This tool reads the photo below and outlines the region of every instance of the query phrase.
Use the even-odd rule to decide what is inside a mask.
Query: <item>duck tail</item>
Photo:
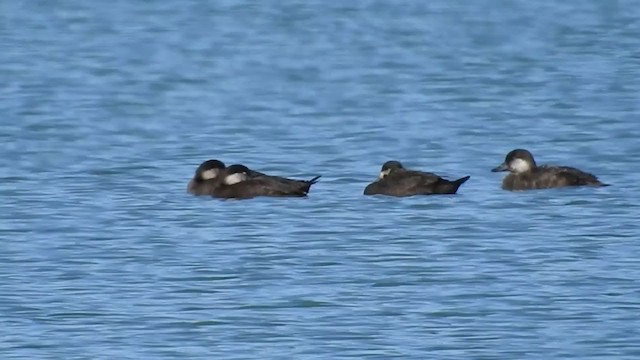
[[[437,189],[437,193],[444,194],[456,194],[460,186],[468,180],[470,179],[470,176],[466,176],[453,181],[441,179],[439,182]]]
[[[463,184],[470,179],[470,176],[466,176],[464,177],[463,177],[454,181],[453,182],[453,183],[455,187],[455,192],[453,193],[457,192],[458,188]]]
[[[458,184],[458,186],[462,185],[464,183],[471,178],[469,177],[471,176],[466,176],[464,177],[463,177],[454,181],[454,183]]]
[[[300,189],[300,193],[301,195],[305,195],[310,191],[310,187],[314,184],[318,182],[318,179],[322,176],[317,176],[309,180],[305,180],[301,182],[302,185]]]

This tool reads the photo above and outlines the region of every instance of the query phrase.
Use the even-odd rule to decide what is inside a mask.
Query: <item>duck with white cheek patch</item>
[[[218,160],[208,160],[204,162],[197,168],[193,177],[189,182],[187,188],[187,192],[194,195],[213,195],[214,190],[222,183],[223,178],[222,173],[225,168],[225,164]]]
[[[403,165],[397,161],[388,161],[383,164],[377,180],[367,186],[364,191],[364,195],[383,195],[400,197],[420,195],[433,195],[456,194],[460,186],[467,181],[470,177],[466,176],[453,181],[447,180],[433,173],[405,169]]]
[[[245,166],[240,164],[234,164],[225,169],[224,174],[224,179],[218,188],[216,188],[212,195],[217,198],[232,199],[248,199],[261,196],[280,197],[302,197],[307,196],[311,186],[316,183],[320,176],[307,181],[303,180],[297,180],[274,176],[267,175],[251,170]]]
[[[492,170],[492,172],[509,171],[510,173],[502,180],[502,188],[505,190],[515,191],[556,188],[575,186],[608,186],[597,179],[595,175],[587,173],[573,167],[559,166],[549,166],[547,165],[537,166],[532,154],[528,150],[522,149],[515,149],[508,153],[503,163]]]

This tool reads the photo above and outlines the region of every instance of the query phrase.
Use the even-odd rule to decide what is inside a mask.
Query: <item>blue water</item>
[[[2,1],[0,14],[0,359],[640,359],[640,161],[640,8],[635,1],[417,1],[227,1],[64,1]],[[306,199],[257,199],[246,201],[220,201],[186,194],[186,184],[199,162],[211,158],[242,163],[264,172],[302,178],[324,175]],[[489,172],[516,146],[531,149],[539,162],[571,165],[593,173],[614,186],[511,193],[499,189],[502,175]],[[388,159],[402,160],[406,165],[452,177],[472,176],[457,195],[400,199],[362,196],[362,191]]]

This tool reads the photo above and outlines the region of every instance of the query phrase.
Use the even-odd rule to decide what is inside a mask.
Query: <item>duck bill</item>
[[[508,171],[509,169],[507,164],[505,163],[503,163],[498,166],[492,169],[491,171],[493,172],[497,172]]]

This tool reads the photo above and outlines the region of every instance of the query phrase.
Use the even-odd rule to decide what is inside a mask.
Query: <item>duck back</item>
[[[308,181],[286,179],[272,176],[258,176],[232,185],[222,185],[217,188],[212,195],[218,198],[227,198],[247,199],[261,196],[276,197],[306,197],[311,185],[315,184],[320,176]]]
[[[364,195],[384,195],[400,197],[408,196],[421,195],[455,194],[462,183],[468,180],[469,176],[453,181],[449,181],[431,173],[416,171],[398,171],[388,175],[384,178],[369,184],[364,191]]]
[[[544,189],[577,186],[607,186],[607,184],[601,183],[594,174],[587,173],[573,167],[559,166],[541,166],[526,172],[515,174],[510,174],[505,177],[502,185],[503,189],[512,190]]]

